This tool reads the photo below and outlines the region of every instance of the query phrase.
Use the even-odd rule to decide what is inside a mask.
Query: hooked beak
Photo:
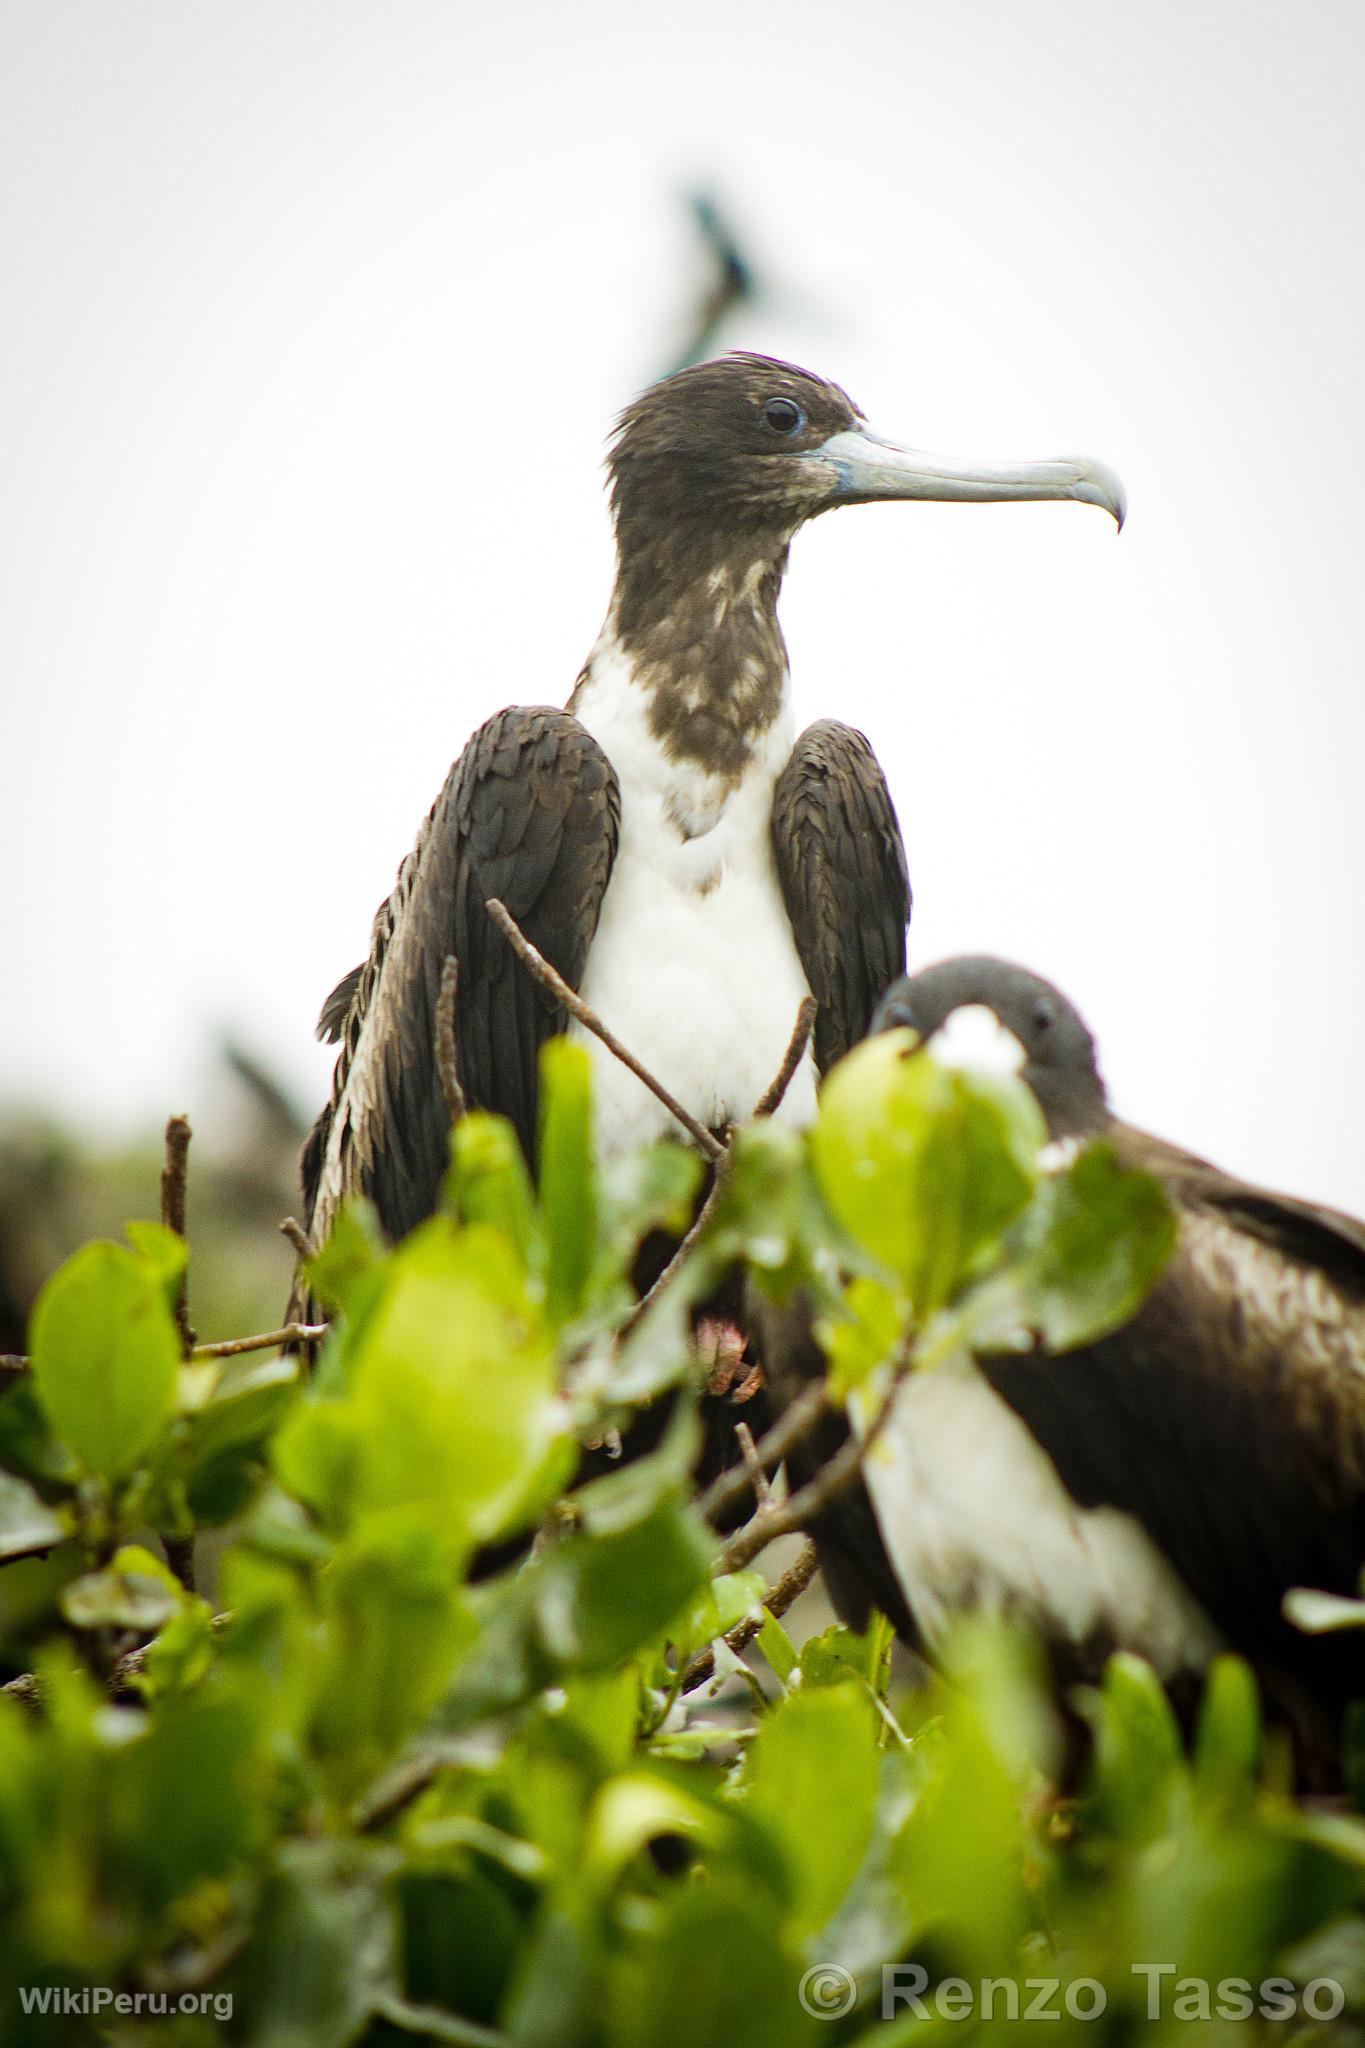
[[[889,442],[861,427],[836,432],[803,459],[826,470],[830,481],[830,504],[866,503],[901,498],[940,501],[990,502],[1071,499],[1101,507],[1122,527],[1126,508],[1122,482],[1107,465],[1082,457],[1066,457],[1048,461],[1005,465],[981,464],[933,455]]]

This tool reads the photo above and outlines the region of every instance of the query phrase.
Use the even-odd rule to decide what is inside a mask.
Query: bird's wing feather
[[[1339,1285],[1365,1300],[1365,1221],[1305,1200],[1273,1192],[1239,1180],[1201,1158],[1129,1125],[1117,1128],[1116,1137],[1125,1158],[1162,1178],[1180,1204],[1222,1214],[1238,1227],[1292,1257],[1323,1267]]]
[[[570,714],[548,707],[514,707],[487,721],[461,754],[375,922],[369,958],[340,984],[323,1010],[319,1033],[342,1038],[330,1101],[303,1151],[306,1215],[315,1239],[324,1235],[340,1198],[356,1190],[371,1196],[390,1235],[406,1232],[434,1208],[447,1158],[448,1119],[435,1050],[435,1019],[444,962],[453,953],[460,965],[455,1037],[461,1084],[471,1106],[494,1109],[510,1117],[529,1158],[535,1143],[539,1048],[564,1022],[562,1012],[526,972],[486,915],[487,900],[499,897],[535,945],[575,987],[582,974],[615,854],[619,827],[619,790],[614,771],[598,744]]]
[[[884,775],[864,735],[836,721],[819,721],[799,736],[774,790],[772,840],[781,887],[803,968],[819,1007],[815,1031],[816,1063],[822,1073],[865,1034],[878,999],[905,967],[905,934],[911,908],[911,893],[899,825]]]

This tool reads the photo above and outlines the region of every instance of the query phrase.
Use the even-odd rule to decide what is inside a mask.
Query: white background
[[[310,1036],[320,998],[366,948],[371,914],[472,725],[508,701],[562,701],[604,612],[612,563],[599,460],[614,412],[668,360],[698,280],[683,190],[702,182],[728,200],[774,289],[725,340],[789,357],[845,384],[879,432],[933,449],[998,458],[1090,451],[1124,475],[1132,510],[1123,537],[1089,507],[876,506],[827,517],[797,540],[783,613],[801,714],[844,716],[874,737],[900,806],[917,896],[912,958],[997,949],[1052,975],[1089,1015],[1119,1109],[1253,1177],[1365,1210],[1359,1059],[1365,993],[1361,544],[1365,14],[1350,0],[903,4],[461,6],[292,0],[0,3],[0,618],[4,778],[0,1090],[120,1128],[205,1106],[221,1026],[259,1046],[312,1109],[330,1065]]]

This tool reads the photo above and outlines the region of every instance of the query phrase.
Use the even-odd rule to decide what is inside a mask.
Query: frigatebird
[[[376,920],[369,957],[327,999],[318,1034],[341,1042],[332,1093],[303,1154],[307,1224],[320,1243],[344,1195],[365,1192],[395,1238],[433,1210],[448,1157],[448,1119],[434,1043],[442,965],[452,953],[460,966],[454,1038],[467,1101],[509,1117],[530,1160],[536,1139],[538,1049],[567,1019],[526,972],[484,910],[497,897],[541,952],[703,1125],[717,1129],[748,1115],[779,1066],[803,998],[818,1002],[813,1048],[786,1094],[783,1115],[810,1115],[816,1076],[864,1034],[879,996],[902,969],[910,896],[899,826],[884,776],[864,736],[828,719],[795,734],[777,600],[792,536],[808,519],[835,507],[881,500],[1082,500],[1123,519],[1122,490],[1110,470],[1082,458],[997,467],[931,457],[880,439],[841,389],[787,363],[745,353],[689,367],[648,390],[623,412],[608,460],[618,568],[606,622],[565,708],[513,707],[495,715],[467,742]],[[646,1141],[670,1126],[657,1100],[593,1041],[598,1146],[605,1154]]]
[[[1138,1312],[1115,1333],[1069,1352],[962,1358],[909,1379],[897,1399],[884,1446],[865,1465],[866,1488],[829,1504],[816,1535],[846,1619],[863,1626],[869,1601],[884,1609],[909,1641],[931,1648],[953,1611],[981,1608],[1025,1618],[1051,1644],[1062,1672],[1092,1676],[1103,1654],[1122,1647],[1145,1656],[1168,1681],[1197,1676],[1220,1647],[1235,1648],[1257,1666],[1269,1695],[1320,1755],[1345,1699],[1365,1689],[1356,1639],[1303,1636],[1284,1618],[1284,1594],[1296,1585],[1354,1594],[1365,1554],[1365,1222],[1250,1185],[1112,1115],[1090,1032],[1072,1003],[1040,976],[991,957],[950,959],[893,985],[877,1009],[874,1031],[906,1026],[943,1059],[1010,1066],[1034,1092],[1052,1139],[1069,1146],[1104,1137],[1123,1163],[1156,1176],[1177,1214],[1176,1249]],[[766,1333],[770,1374],[784,1391],[824,1367],[800,1312]],[[845,1428],[830,1416],[820,1445],[805,1458],[830,1456]]]

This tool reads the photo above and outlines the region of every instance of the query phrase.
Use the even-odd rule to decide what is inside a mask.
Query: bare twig
[[[161,1216],[163,1224],[184,1240],[186,1235],[188,1152],[192,1130],[186,1117],[177,1115],[168,1120],[165,1131],[165,1164],[161,1178]],[[195,1586],[194,1534],[185,1537],[162,1533],[169,1568],[184,1587],[192,1592]],[[189,1321],[186,1271],[182,1268],[172,1305],[183,1359],[188,1362],[192,1354],[196,1335]]]
[[[452,1126],[465,1116],[467,1103],[459,1075],[455,1028],[455,1018],[459,976],[457,956],[449,954],[443,966],[435,1020],[435,1046],[442,1089]]]
[[[753,1436],[748,1424],[742,1420],[737,1420],[734,1425],[734,1432],[740,1445],[744,1463],[752,1482],[756,1503],[761,1508],[771,1504],[772,1496],[767,1473],[758,1455]]]
[[[192,1360],[207,1360],[225,1358],[286,1345],[318,1342],[325,1336],[330,1326],[327,1322],[312,1324],[295,1321],[274,1330],[240,1338],[195,1345],[189,1355]],[[7,1375],[18,1376],[29,1372],[31,1361],[25,1354],[0,1354],[0,1377]]]
[[[318,1342],[326,1335],[329,1325],[325,1322],[313,1324],[294,1321],[274,1330],[246,1337],[195,1346],[191,1355],[196,1360],[225,1358],[286,1345]]]
[[[688,1228],[671,1255],[665,1267],[631,1311],[622,1325],[619,1333],[623,1338],[649,1310],[675,1278],[686,1258],[713,1215],[722,1193],[728,1169],[728,1153],[726,1158],[716,1163],[711,1187]]]
[[[310,1259],[314,1255],[315,1249],[311,1238],[297,1219],[292,1216],[286,1216],[279,1225],[280,1232],[285,1236],[302,1260]]]
[[[166,1163],[161,1176],[161,1220],[182,1239],[186,1236],[188,1151],[192,1129],[186,1117],[177,1115],[168,1120],[165,1131],[165,1147]],[[194,1334],[188,1319],[186,1278],[183,1273],[177,1289],[174,1309],[183,1355],[188,1356],[194,1344]]]
[[[791,1404],[755,1447],[755,1458],[765,1472],[773,1471],[791,1448],[807,1436],[828,1405],[828,1393],[823,1379],[811,1383]],[[722,1472],[697,1501],[698,1512],[706,1519],[714,1521],[717,1513],[744,1492],[751,1483],[750,1473],[744,1465],[735,1465]]]
[[[890,1418],[902,1384],[912,1364],[908,1352],[903,1352],[892,1374],[887,1390],[870,1424],[860,1438],[852,1433],[834,1456],[821,1466],[811,1481],[782,1502],[762,1507],[730,1540],[720,1554],[719,1568],[726,1571],[740,1570],[778,1537],[804,1529],[830,1502],[851,1485]]]
[[[615,1035],[523,934],[503,903],[494,897],[486,903],[487,912],[527,969],[583,1027],[593,1033],[624,1066],[652,1092],[706,1155],[714,1161],[725,1156],[725,1147],[670,1092]]]
[[[817,1013],[817,1005],[813,997],[807,996],[799,1007],[792,1035],[778,1072],[755,1106],[753,1114],[756,1119],[770,1117],[780,1105],[809,1045]]]
[[[131,1693],[134,1680],[145,1671],[148,1655],[155,1645],[156,1637],[147,1643],[119,1658],[108,1675],[106,1685],[110,1696],[116,1699]],[[30,1706],[40,1703],[43,1696],[42,1680],[34,1673],[25,1673],[0,1687],[0,1694]],[[210,1626],[215,1635],[221,1634],[230,1624],[233,1618],[230,1611],[212,1615]]]
[[[795,1559],[762,1602],[762,1613],[746,1616],[724,1636],[723,1640],[732,1651],[739,1653],[762,1631],[765,1614],[779,1620],[811,1582],[818,1568],[818,1559],[814,1543],[807,1540]],[[691,1660],[685,1669],[679,1690],[686,1694],[714,1677],[715,1659],[713,1647],[708,1646]]]

